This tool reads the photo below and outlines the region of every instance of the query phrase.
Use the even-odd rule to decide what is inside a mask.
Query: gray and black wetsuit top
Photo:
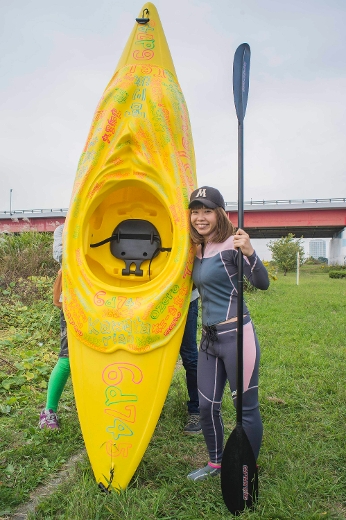
[[[202,247],[198,246],[193,268],[193,281],[197,288],[201,297],[202,305],[202,321],[203,325],[211,326],[228,320],[237,316],[237,300],[238,250],[234,248],[233,239],[233,235],[222,243],[208,243],[205,248],[202,255]],[[243,272],[251,284],[257,288],[265,290],[269,287],[269,280],[267,271],[262,262],[257,256],[256,251],[249,257],[243,257]],[[248,309],[244,301],[244,315],[249,314]]]

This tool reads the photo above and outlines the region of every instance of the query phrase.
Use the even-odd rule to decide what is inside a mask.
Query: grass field
[[[261,410],[264,426],[264,438],[259,460],[259,501],[255,511],[246,511],[240,516],[245,520],[307,520],[328,519],[341,520],[346,518],[346,355],[345,341],[346,279],[329,279],[327,272],[319,266],[310,266],[301,270],[299,286],[295,274],[280,275],[266,292],[257,291],[246,295],[261,345],[260,394]],[[84,449],[79,427],[70,382],[63,395],[59,411],[62,425],[60,432],[39,431],[37,427],[39,412],[44,403],[46,383],[58,349],[58,311],[50,306],[49,281],[35,280],[36,286],[41,283],[41,298],[25,305],[12,294],[0,295],[0,382],[0,518],[11,518],[16,508],[26,503],[39,485],[46,484],[71,457]],[[69,477],[39,499],[35,511],[28,514],[27,519],[106,520],[196,520],[205,519],[222,520],[232,518],[222,501],[219,477],[198,483],[189,482],[186,477],[188,472],[206,463],[208,459],[203,436],[186,437],[181,434],[186,418],[186,392],[184,370],[178,366],[154,436],[126,492],[105,495],[98,490],[85,453],[69,473]],[[223,414],[227,436],[233,430],[235,415],[228,393],[223,402]]]

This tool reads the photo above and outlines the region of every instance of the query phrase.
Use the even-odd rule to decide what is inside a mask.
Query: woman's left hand
[[[240,248],[243,254],[244,255],[248,257],[252,255],[254,252],[254,250],[251,244],[249,235],[243,230],[239,228],[234,236],[234,247],[236,248]]]

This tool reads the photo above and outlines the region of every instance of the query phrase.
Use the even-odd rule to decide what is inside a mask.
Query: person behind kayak
[[[64,316],[63,309],[60,312],[60,350],[58,360],[51,373],[48,384],[48,388],[45,408],[41,411],[39,421],[39,428],[44,429],[59,430],[59,423],[57,413],[58,404],[63,391],[70,374],[70,363],[69,359],[66,320]],[[63,249],[62,240],[62,236],[64,225],[62,224],[56,228],[54,232],[53,249],[53,257],[61,266]]]
[[[215,188],[204,186],[192,192],[190,199],[190,231],[192,240],[197,247],[192,276],[201,298],[202,314],[202,335],[198,357],[198,386],[201,424],[209,455],[209,463],[204,467],[191,472],[187,477],[195,482],[220,473],[224,439],[221,406],[224,389],[228,379],[234,404],[236,400],[237,348],[236,342],[237,314],[237,295],[238,249],[243,253],[243,268],[244,274],[252,285],[265,291],[269,285],[268,272],[252,247],[248,233],[241,229],[234,233],[234,229],[226,214],[224,200],[220,192]],[[260,356],[259,345],[247,306],[244,301],[243,335],[244,369],[243,426],[257,460],[261,444],[263,429],[258,400],[258,375]]]

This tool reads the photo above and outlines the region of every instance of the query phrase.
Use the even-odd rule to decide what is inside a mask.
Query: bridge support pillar
[[[343,230],[335,234],[330,242],[329,251],[329,265],[346,265],[346,227]]]

